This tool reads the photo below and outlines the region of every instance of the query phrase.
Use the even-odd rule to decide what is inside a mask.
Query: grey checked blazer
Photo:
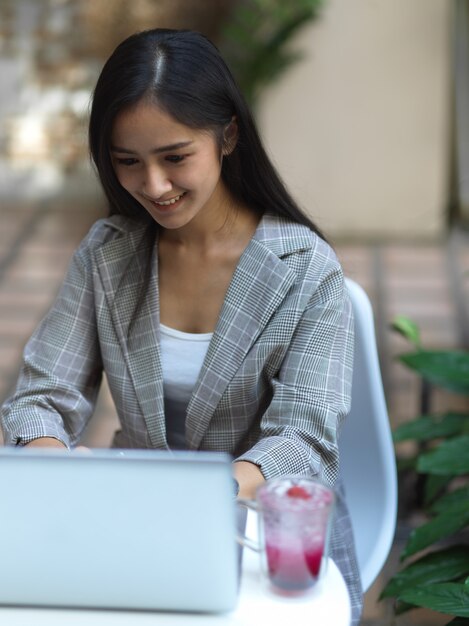
[[[256,463],[266,478],[288,473],[316,475],[330,484],[337,482],[339,471],[337,439],[350,404],[353,340],[351,308],[339,263],[330,247],[306,227],[266,214],[241,258],[226,295],[221,314],[186,413],[186,448],[226,451],[238,459]],[[74,255],[56,302],[25,348],[24,361],[15,395],[1,409],[6,444],[24,443],[41,436],[57,437],[70,447],[76,444],[92,414],[104,370],[122,427],[113,441],[116,447],[166,448],[162,369],[159,348],[158,241],[153,228],[120,216],[97,221]],[[353,560],[353,540],[351,552],[335,555],[342,572],[348,567],[349,588],[357,574]],[[337,542],[344,542],[345,531],[339,529],[341,516],[348,525],[347,513],[339,508]]]

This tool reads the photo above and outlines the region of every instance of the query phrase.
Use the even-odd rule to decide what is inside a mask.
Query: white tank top
[[[180,449],[185,448],[185,430],[186,410],[203,363],[213,333],[186,333],[160,324],[160,331],[161,339],[160,344],[163,375],[163,382],[166,430],[168,445],[172,448]]]

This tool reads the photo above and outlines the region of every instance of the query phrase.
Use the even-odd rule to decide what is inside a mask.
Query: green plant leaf
[[[469,619],[467,618],[461,617],[457,617],[454,619],[445,626],[468,626],[469,624]]]
[[[402,315],[397,315],[394,319],[391,324],[391,328],[403,336],[407,340],[411,343],[419,350],[421,346],[420,335],[419,327],[414,321],[407,317]]]
[[[400,615],[412,609],[413,609],[417,608],[415,606],[409,603],[400,601],[401,600],[396,600],[394,609],[395,615]]]
[[[417,471],[424,473],[452,476],[457,476],[469,473],[469,435],[465,435],[451,439],[440,444],[436,449],[421,455],[417,462]]]
[[[400,442],[408,440],[425,441],[437,438],[443,438],[453,436],[469,430],[469,415],[465,413],[448,412],[440,415],[424,415],[403,424],[396,428],[393,433],[393,438],[395,442]]]
[[[462,487],[446,494],[434,502],[431,508],[432,513],[449,512],[454,512],[456,515],[469,500],[469,486]]]
[[[397,461],[397,468],[399,472],[409,471],[410,470],[412,471],[416,471],[416,467],[418,456],[413,456],[415,457],[398,458]]]
[[[469,546],[459,545],[425,555],[425,556],[409,565],[404,569],[397,573],[387,584],[381,594],[380,598],[391,597],[400,597],[402,591],[408,588],[426,584],[451,581],[469,574]]]
[[[428,351],[422,350],[417,352],[402,355],[398,358],[410,368],[416,371],[423,377],[432,383],[436,385],[455,392],[465,394],[469,394],[469,352],[457,351]]]
[[[444,475],[444,476],[433,474],[427,474],[424,485],[424,503],[425,507],[429,506],[448,484],[452,479],[452,477]]]
[[[229,13],[218,44],[224,57],[234,74],[247,100],[254,105],[262,87],[272,82],[290,66],[302,56],[287,49],[288,45],[296,33],[303,25],[317,17],[323,4],[323,0],[296,0],[292,2],[284,2],[284,0],[246,0],[234,4]]]
[[[426,608],[446,614],[462,617],[469,617],[469,589],[460,583],[437,583],[424,586],[418,586],[404,590],[400,596],[400,599],[420,607]]]
[[[469,522],[469,502],[467,502],[465,507],[462,506],[457,516],[453,511],[440,513],[433,519],[412,531],[405,547],[401,554],[401,560],[406,558],[433,544],[437,541],[454,533],[465,527]]]

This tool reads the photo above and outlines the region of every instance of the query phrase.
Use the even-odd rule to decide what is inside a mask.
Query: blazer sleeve
[[[97,333],[93,286],[93,274],[85,240],[74,254],[64,281],[53,306],[25,347],[22,366],[15,394],[2,406],[2,418],[5,443],[22,445],[38,437],[52,437],[62,441],[69,448],[77,443],[93,411],[102,377],[102,366]]]
[[[296,328],[278,375],[272,381],[273,397],[261,419],[260,428],[261,436],[252,447],[236,459],[249,461],[259,466],[265,479],[282,474],[304,474],[315,475],[329,483],[334,483],[338,476],[339,469],[338,448],[337,442],[341,424],[350,409],[353,360],[353,321],[351,305],[340,266],[336,265],[320,282],[310,299]]]

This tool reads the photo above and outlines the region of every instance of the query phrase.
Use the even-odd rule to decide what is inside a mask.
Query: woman
[[[217,49],[198,33],[157,29],[134,35],[118,46],[102,70],[94,92],[89,133],[91,153],[110,207],[110,217],[97,222],[76,252],[56,302],[27,345],[16,394],[2,407],[5,443],[30,446],[76,446],[92,413],[104,370],[122,426],[112,442],[115,447],[178,448],[227,451],[233,456],[240,497],[252,497],[263,480],[282,474],[315,475],[340,489],[337,439],[342,421],[349,410],[352,369],[352,329],[351,310],[338,260],[316,227],[298,208],[281,183],[262,146],[249,111]],[[361,594],[348,515],[340,496],[331,551],[351,590],[355,619],[360,615]]]

